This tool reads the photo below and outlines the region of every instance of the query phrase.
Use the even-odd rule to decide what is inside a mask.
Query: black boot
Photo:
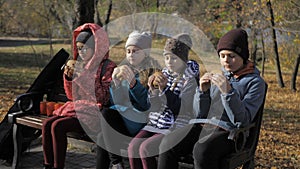
[[[43,169],[53,169],[53,167],[52,166],[48,164],[44,164],[44,165]]]

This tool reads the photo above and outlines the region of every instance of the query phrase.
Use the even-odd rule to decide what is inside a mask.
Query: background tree
[[[95,12],[94,19],[95,23],[96,23],[101,26],[103,26],[103,23],[101,21],[99,11],[98,12],[97,8],[99,1],[98,0],[94,0],[94,4]]]
[[[274,15],[272,5],[270,0],[268,0],[267,4],[270,14],[270,19],[272,31],[273,47],[273,48],[275,55],[276,71],[278,83],[281,86],[279,87],[284,87],[284,83],[282,77],[281,69],[280,64],[279,54],[278,51],[277,40],[276,31],[274,27],[275,27]]]
[[[94,0],[75,0],[74,9],[75,7],[75,16],[76,16],[74,21],[73,28],[74,29],[79,26],[85,23],[94,23],[94,17],[95,11],[94,4],[95,6]]]
[[[296,82],[298,71],[299,66],[300,62],[300,54],[299,54],[296,60],[293,73],[292,72],[291,84],[291,88],[295,93],[296,89]]]

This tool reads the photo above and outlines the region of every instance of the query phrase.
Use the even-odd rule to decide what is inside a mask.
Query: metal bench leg
[[[22,145],[23,139],[22,134],[20,130],[20,126],[19,126],[16,124],[14,124],[13,127],[13,139],[14,149],[14,153],[12,165],[12,169],[18,169],[19,161],[21,156],[22,150]]]
[[[254,158],[250,160],[243,165],[243,169],[254,169]]]

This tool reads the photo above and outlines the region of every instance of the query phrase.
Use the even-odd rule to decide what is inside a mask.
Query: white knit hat
[[[130,33],[125,45],[125,49],[126,48],[129,46],[136,46],[141,49],[145,51],[145,53],[149,55],[150,50],[152,45],[152,37],[150,33],[148,32],[141,32],[141,33],[137,31],[132,31],[134,32]]]

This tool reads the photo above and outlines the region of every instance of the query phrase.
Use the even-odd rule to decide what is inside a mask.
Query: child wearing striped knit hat
[[[188,59],[189,52],[192,46],[192,40],[188,34],[179,34],[166,40],[163,53],[165,64],[161,74],[150,76],[148,81],[149,91],[148,97],[150,101],[151,106],[147,124],[132,140],[129,145],[128,150],[130,165],[131,169],[140,168],[157,168],[155,156],[157,156],[159,151],[159,145],[163,137],[172,131],[185,126],[194,116],[192,108],[193,97],[197,86],[196,78],[199,74],[199,65],[194,61]]]

